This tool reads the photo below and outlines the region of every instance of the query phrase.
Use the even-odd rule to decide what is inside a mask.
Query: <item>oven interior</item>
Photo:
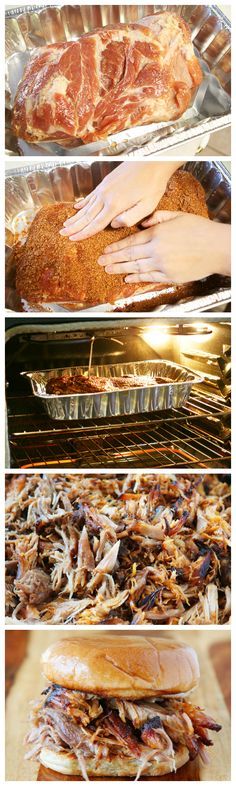
[[[111,468],[193,468],[230,467],[230,323],[226,319],[212,320],[146,319],[92,320],[34,320],[34,325],[28,318],[22,321],[7,319],[6,347],[7,453],[6,466],[25,469],[44,468],[86,469]],[[128,416],[122,416],[82,421],[52,421],[45,412],[41,403],[32,393],[29,381],[21,376],[20,372],[87,364],[92,336],[96,336],[93,347],[93,363],[103,364],[156,359],[166,359],[187,367],[203,375],[203,383],[193,388],[188,401],[182,408]]]

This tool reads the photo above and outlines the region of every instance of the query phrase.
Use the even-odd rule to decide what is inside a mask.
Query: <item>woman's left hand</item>
[[[214,222],[206,218],[180,212],[158,211],[143,222],[144,226],[149,228],[131,235],[124,239],[107,247],[97,263],[105,267],[107,274],[120,274],[124,276],[127,283],[134,282],[171,282],[179,284],[201,279],[213,273],[219,273],[230,276],[230,226]]]

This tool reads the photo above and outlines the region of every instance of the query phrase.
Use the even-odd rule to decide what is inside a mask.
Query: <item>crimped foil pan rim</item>
[[[211,295],[207,295],[188,301],[179,303],[181,305],[162,306],[152,310],[150,313],[163,315],[167,316],[196,315],[199,313],[205,313],[209,310],[215,309],[217,305],[219,309],[226,306],[231,303],[231,289],[222,289]],[[96,317],[96,315],[100,316],[104,314],[105,316],[113,314],[115,311],[116,306],[110,306],[109,309],[106,303],[102,306],[82,310],[83,317],[91,316]],[[5,309],[6,314],[13,315],[20,313],[23,318],[28,317],[29,313],[37,313],[35,312],[24,312],[26,313],[17,312],[9,308]],[[146,297],[141,295],[139,300],[141,309],[143,301],[147,299],[147,292]],[[145,312],[140,310],[133,312],[138,316],[143,317]],[[124,311],[116,314],[119,318],[128,314],[128,311]],[[63,316],[66,312],[68,315],[68,310],[63,309]],[[51,312],[45,312],[47,317]]]
[[[178,316],[182,314],[192,315],[204,312],[205,314],[208,308],[212,309],[216,307],[216,306],[220,307],[225,306],[231,302],[231,289],[223,289],[218,291],[211,295],[206,295],[200,298],[196,297],[194,300],[184,303],[173,305],[172,307],[166,306],[160,313],[167,315],[173,316]],[[151,313],[155,313],[155,311]]]
[[[104,155],[101,147],[98,153],[99,160],[112,160],[113,156],[115,161],[120,161],[132,159],[140,160],[140,154],[146,158],[155,154],[168,154],[170,149],[177,149],[184,144],[194,140],[199,140],[199,146],[202,137],[231,126],[232,116],[229,112],[228,114],[210,119],[206,118],[203,122],[198,124],[192,128],[180,130],[176,129],[172,137],[171,135],[161,138],[154,138],[150,141],[137,146],[137,142],[127,139],[126,144],[126,148],[122,152],[116,153],[115,148],[111,151],[107,150]],[[83,152],[83,145],[78,149],[78,157],[83,156],[91,160],[94,159],[95,153]],[[5,153],[6,157],[19,157],[19,155],[12,153],[12,149],[5,147]],[[58,155],[58,159],[61,160],[61,153],[50,152],[46,152],[45,155],[50,156]],[[63,155],[65,155],[64,147],[63,149]],[[42,152],[38,155],[42,156]],[[28,153],[26,157],[30,157]]]
[[[54,3],[56,4],[49,3],[42,5],[38,5],[35,3],[31,5],[27,5],[20,7],[14,7],[13,9],[9,9],[5,11],[5,17],[8,18],[14,17],[15,19],[23,14],[31,12],[44,10],[46,8],[60,8],[67,4],[66,2]],[[230,32],[231,30],[231,22],[219,6],[215,5],[211,5],[210,3],[205,6],[210,7],[215,14],[220,17]],[[176,3],[172,4],[177,6],[182,4]],[[197,3],[193,3],[190,5],[198,5]],[[71,4],[74,5],[74,3]],[[86,3],[83,4],[86,5]]]
[[[68,158],[63,159],[62,157],[49,161],[43,161],[36,163],[27,164],[21,167],[17,167],[6,171],[5,176],[5,180],[11,179],[12,177],[30,174],[31,172],[36,171],[45,170],[49,172],[58,167],[65,167],[69,168],[78,164],[86,169],[91,167],[92,163],[96,163],[98,159],[91,160],[87,161],[79,160],[79,158],[73,160]],[[224,164],[222,160],[209,161],[220,171],[227,181],[230,186],[231,184],[231,174]],[[193,159],[197,163],[198,159]],[[187,159],[184,164],[188,163]],[[100,160],[102,164],[102,159],[100,159]]]
[[[222,22],[223,20],[226,27],[227,27],[230,32],[231,30],[231,22],[218,5],[211,5],[212,9],[218,16],[222,18]]]
[[[115,392],[119,393],[134,390],[142,391],[154,387],[150,385],[137,387],[138,386],[130,387],[127,389],[117,389],[114,391],[103,391],[68,394],[59,394],[59,395],[37,392],[33,389],[32,382],[38,382],[34,379],[34,375],[41,373],[42,374],[61,372],[66,372],[68,368],[77,370],[78,366],[73,366],[69,367],[61,367],[53,369],[45,369],[38,371],[28,372],[20,372],[20,376],[25,376],[30,380],[34,396],[48,400],[59,399],[85,397],[92,397],[101,395],[105,392],[109,397]],[[135,364],[146,362],[149,364],[157,365],[164,362],[167,367],[188,372],[189,376],[186,380],[174,380],[170,382],[156,384],[159,387],[166,387],[171,385],[178,386],[185,384],[190,384],[192,385],[201,383],[203,381],[203,377],[196,372],[192,372],[188,367],[168,361],[148,360],[150,361],[134,361]],[[114,364],[105,365],[107,369],[114,367]],[[120,365],[121,366],[125,364],[115,364],[116,366]],[[78,367],[81,368],[87,369],[87,367]]]
[[[25,164],[25,166],[13,168],[15,169],[6,170],[5,179],[7,180],[12,177],[24,175],[25,176],[35,171],[45,170],[49,172],[59,167],[65,167],[69,168],[78,164],[83,167],[89,169],[93,163],[95,163],[99,160],[95,158],[93,162],[90,158],[88,162],[84,160],[67,158],[64,159],[61,157],[54,159],[50,161],[43,161],[36,163]]]
[[[125,156],[128,158],[136,157],[140,154],[140,150],[142,151],[142,155],[151,155],[155,152],[161,153],[159,152],[167,151],[171,148],[177,148],[189,140],[200,139],[204,135],[231,126],[231,113],[217,118],[210,119],[206,118],[203,122],[193,128],[181,130],[176,129],[173,137],[169,136],[155,141],[155,139],[139,148],[137,147],[130,151],[125,152]],[[116,160],[122,159],[122,156],[116,156]],[[149,151],[149,145],[151,149]]]
[[[46,8],[62,7],[61,6],[65,3],[60,3],[56,4],[48,3],[44,5],[39,5],[39,6],[34,3],[35,4],[22,6],[17,6],[11,9],[6,9],[5,14],[6,18],[17,17],[21,16],[23,14],[31,12],[34,12],[37,7],[38,12]]]

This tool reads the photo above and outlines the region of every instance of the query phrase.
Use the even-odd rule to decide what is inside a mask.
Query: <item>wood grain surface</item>
[[[28,728],[27,719],[30,701],[38,697],[45,684],[40,672],[40,655],[49,644],[60,638],[83,635],[82,631],[46,629],[30,631],[6,631],[6,686],[8,690],[6,713],[6,781],[33,781],[82,780],[78,778],[70,778],[50,771],[29,760],[24,759],[23,739]],[[203,767],[199,759],[186,765],[176,773],[161,778],[161,780],[196,781],[225,781],[230,780],[230,722],[229,718],[230,700],[230,631],[218,628],[207,631],[203,629],[165,632],[151,632],[151,635],[163,635],[183,641],[195,647],[199,657],[201,672],[201,680],[199,688],[193,693],[193,701],[202,707],[222,725],[222,731],[218,734],[212,733],[214,746],[210,751],[210,764]],[[86,635],[91,635],[91,645],[96,647],[96,630],[86,631]],[[145,635],[145,631],[128,630],[130,635]],[[115,631],[116,635],[121,635],[125,631]]]

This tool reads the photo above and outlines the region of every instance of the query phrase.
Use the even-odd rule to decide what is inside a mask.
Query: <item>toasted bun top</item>
[[[199,678],[199,667],[196,653],[192,648],[169,639],[152,636],[104,634],[96,633],[93,639],[89,636],[82,634],[76,638],[64,639],[53,644],[43,653],[42,659],[43,673],[49,681],[70,689],[75,689],[104,696],[121,697],[133,699],[150,696],[178,695],[189,691],[197,685]]]

